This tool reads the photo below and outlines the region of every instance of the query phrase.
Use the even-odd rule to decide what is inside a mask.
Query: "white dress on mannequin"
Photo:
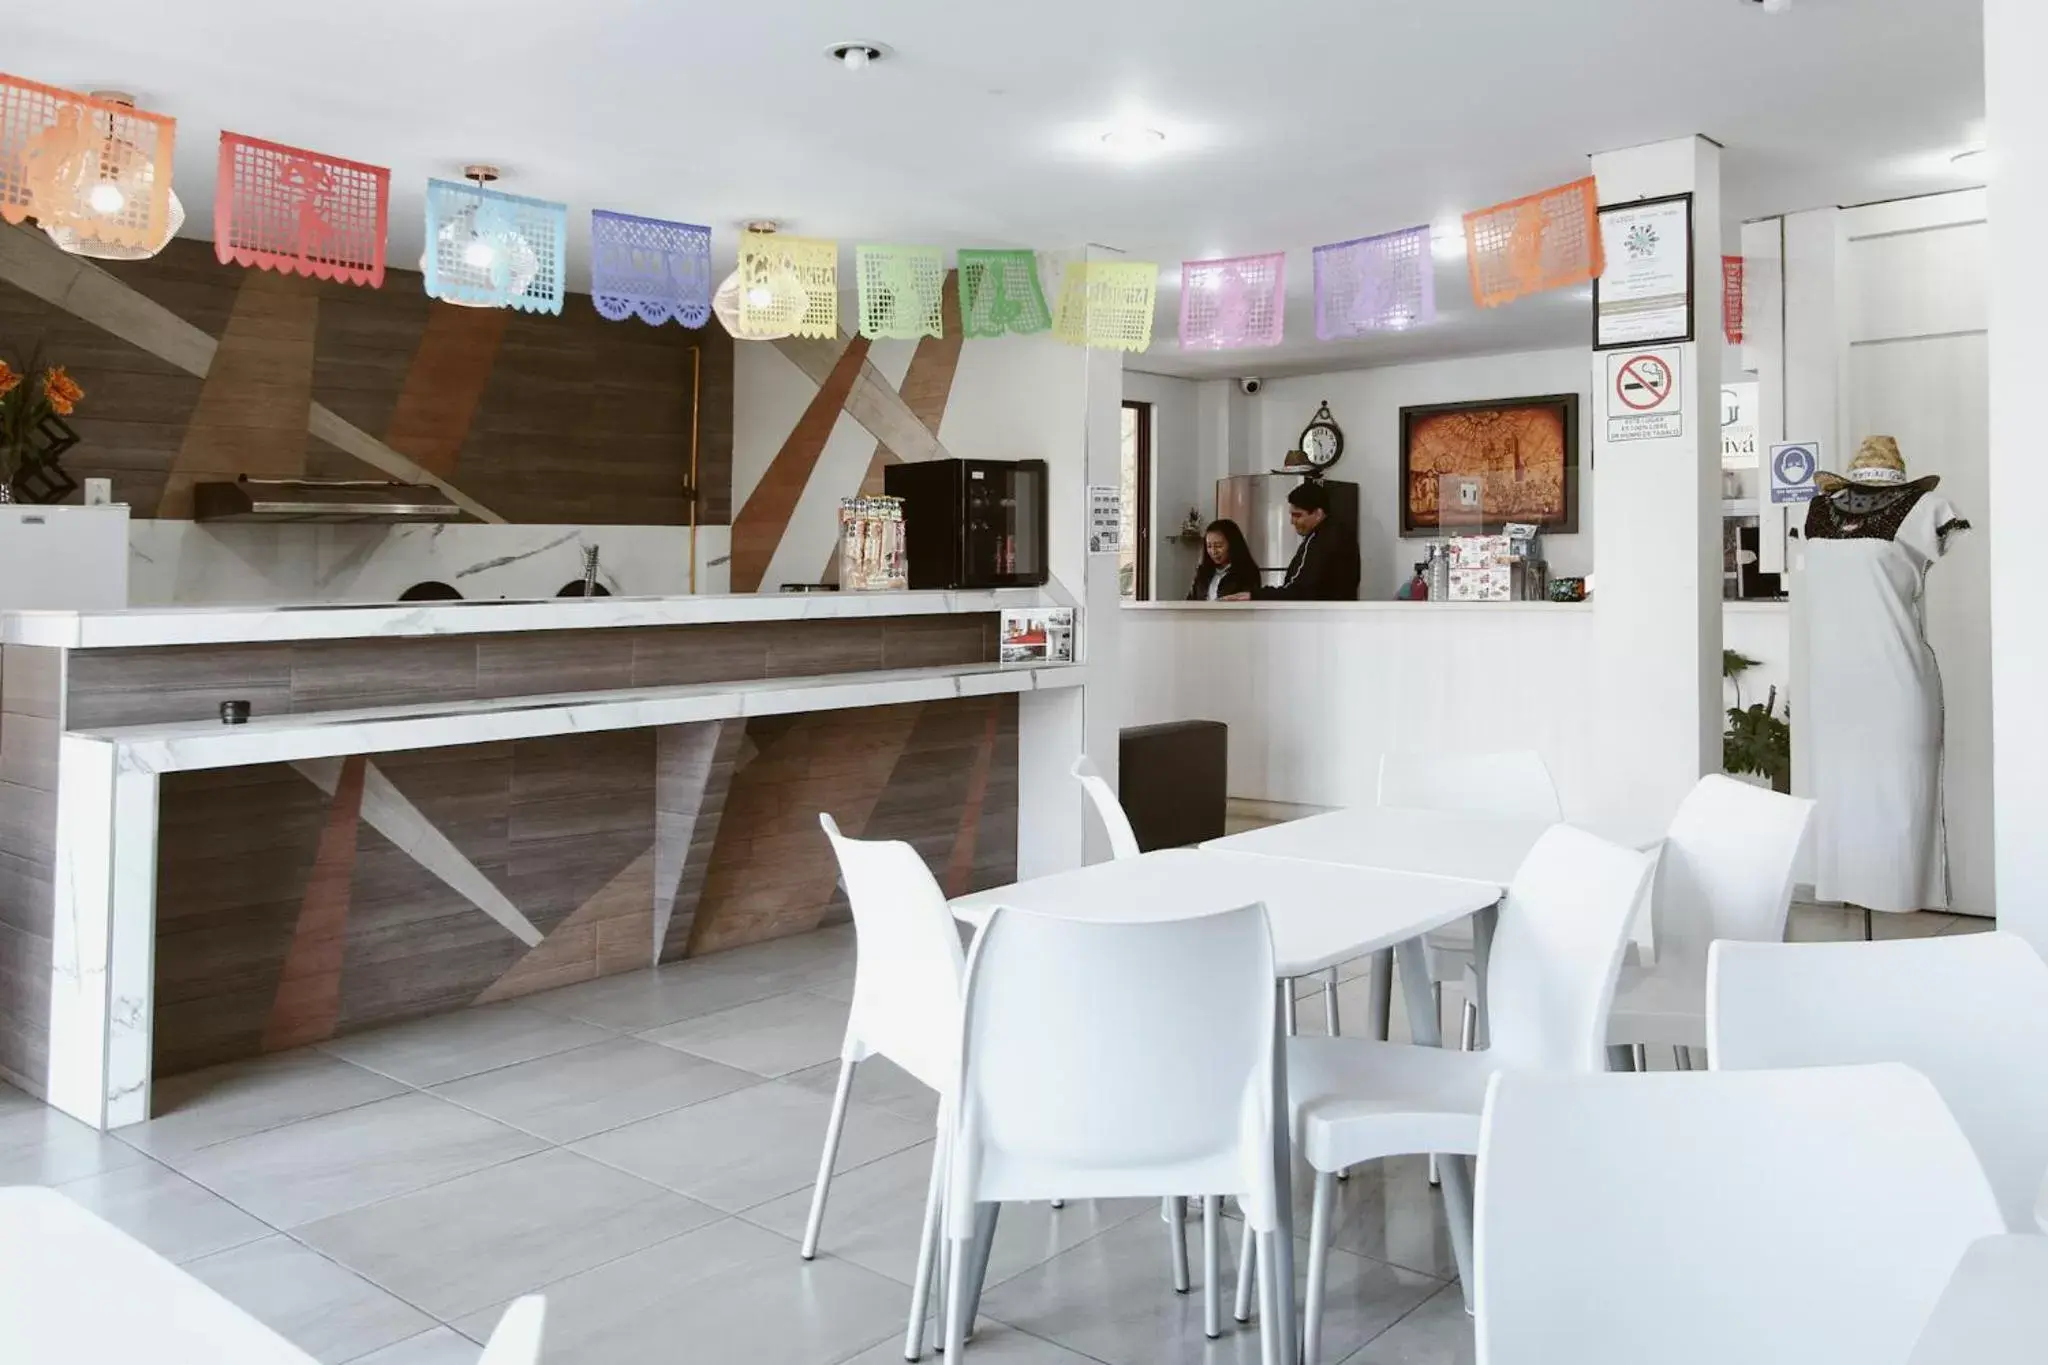
[[[1943,715],[1940,670],[1924,633],[1923,590],[1926,571],[1946,552],[1949,536],[1967,526],[1949,502],[1930,489],[1902,490],[1895,502],[1860,516],[1820,495],[1809,507],[1805,544],[1804,617],[1808,624],[1806,712],[1789,720],[1808,729],[1816,899],[1894,913],[1948,907],[1948,884],[1941,786]]]

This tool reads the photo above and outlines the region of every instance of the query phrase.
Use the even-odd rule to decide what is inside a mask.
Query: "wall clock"
[[[1310,463],[1319,470],[1326,469],[1337,461],[1345,447],[1343,435],[1330,410],[1328,403],[1323,401],[1301,434],[1298,448],[1306,455]]]

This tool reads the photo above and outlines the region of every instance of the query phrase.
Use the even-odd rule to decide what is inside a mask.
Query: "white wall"
[[[1270,381],[1254,402],[1258,409],[1258,435],[1251,462],[1234,473],[1276,468],[1324,399],[1345,435],[1345,452],[1329,476],[1359,484],[1363,598],[1390,598],[1422,556],[1421,541],[1399,538],[1399,416],[1402,406],[1572,393],[1580,396],[1580,460],[1579,533],[1544,537],[1545,554],[1553,576],[1580,576],[1592,571],[1592,545],[1590,348],[1575,347],[1289,377]]]

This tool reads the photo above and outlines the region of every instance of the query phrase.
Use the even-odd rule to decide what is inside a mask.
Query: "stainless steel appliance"
[[[1047,548],[1048,466],[1041,460],[1007,461],[952,459],[893,464],[884,469],[885,494],[903,501],[904,544],[909,589],[991,588],[1044,585],[1050,578]]]
[[[1305,477],[1292,472],[1226,476],[1216,482],[1216,517],[1235,521],[1243,531],[1254,559],[1260,564],[1262,582],[1268,586],[1280,585],[1300,539],[1291,526],[1287,496]],[[1356,483],[1323,480],[1330,499],[1330,516],[1359,535],[1358,490]]]
[[[231,482],[201,482],[194,484],[194,520],[202,522],[254,522],[351,523],[445,522],[470,520],[465,511],[437,487],[378,480],[261,479],[243,476]]]

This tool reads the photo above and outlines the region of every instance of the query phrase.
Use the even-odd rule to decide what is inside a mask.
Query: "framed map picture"
[[[1574,534],[1578,531],[1579,395],[1558,395],[1405,407],[1400,411],[1400,534],[1409,537],[1497,533],[1508,523],[1531,523],[1552,534]],[[1445,487],[1460,489],[1456,505],[1445,506]]]

